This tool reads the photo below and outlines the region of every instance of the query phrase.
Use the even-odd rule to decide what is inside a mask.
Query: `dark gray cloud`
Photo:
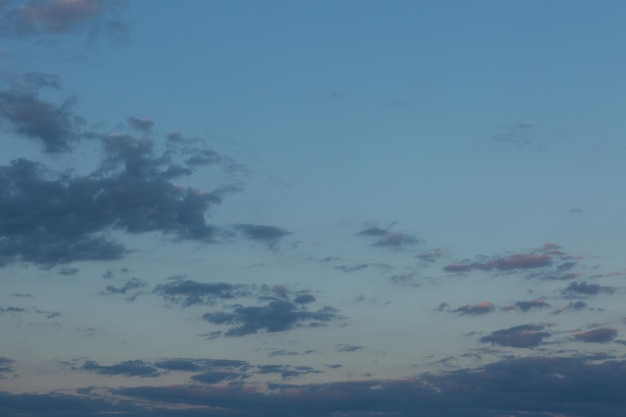
[[[487,260],[488,261],[465,263],[467,262],[450,264],[442,268],[447,272],[465,272],[473,270],[480,270],[489,271],[494,269],[501,271],[509,271],[519,269],[525,269],[540,268],[552,265],[552,256],[545,254],[528,253],[530,254],[519,254]]]
[[[5,357],[1,357],[0,355],[0,379],[4,378],[6,374],[11,374],[15,371],[13,367],[13,365],[14,361],[12,359]]]
[[[126,25],[123,21],[121,14],[127,2],[123,0],[39,0],[17,1],[6,0],[4,4],[4,10],[0,7],[0,12],[3,12],[1,34],[7,36],[28,37],[46,35],[56,35],[65,33],[86,31],[93,37],[102,31],[119,39],[126,39]]]
[[[204,314],[203,318],[212,324],[232,326],[223,335],[228,336],[242,336],[265,331],[270,333],[286,331],[296,327],[309,326],[322,326],[327,323],[341,318],[336,309],[327,306],[317,310],[312,311],[300,304],[286,300],[270,300],[266,305],[254,306],[235,305],[226,311],[217,311]]]
[[[617,336],[618,332],[616,329],[609,327],[604,327],[586,331],[579,332],[574,335],[575,340],[576,340],[588,343],[606,343],[612,341]]]
[[[569,311],[574,311],[579,312],[587,310],[591,310],[592,311],[597,309],[589,307],[587,303],[581,300],[577,300],[568,303],[568,305],[558,308],[554,309],[552,314],[557,315],[564,312]]]
[[[289,416],[312,417],[372,417],[379,416],[412,417],[418,415],[433,417],[493,417],[506,416],[543,417],[566,416],[622,417],[626,404],[626,361],[601,359],[597,357],[548,357],[535,356],[525,358],[513,357],[473,369],[462,369],[444,373],[428,373],[404,380],[361,380],[316,384],[269,384],[268,389],[235,385],[217,386],[206,384],[131,387],[116,389],[102,395],[88,388],[79,390],[82,395],[70,395],[58,393],[36,394],[20,394],[0,393],[0,414],[8,416],[35,417],[95,417],[103,415],[127,415],[135,417],[190,417],[207,414],[216,417],[285,417]]]
[[[0,91],[0,123],[19,136],[38,141],[44,146],[44,150],[49,153],[57,153],[70,151],[76,142],[83,136],[82,127],[84,120],[74,114],[75,99],[71,98],[57,104],[40,98],[35,91],[15,87]]]
[[[240,360],[218,359],[200,359],[178,358],[171,358],[169,359],[165,359],[152,363],[155,367],[171,371],[180,371],[191,372],[206,371],[218,369],[237,369],[244,370],[250,368],[249,362]]]
[[[223,195],[235,191],[237,187],[225,187],[209,192],[178,185],[173,181],[193,173],[192,168],[175,163],[173,151],[160,155],[155,151],[153,142],[145,138],[111,134],[101,138],[104,152],[102,166],[94,172],[82,176],[65,173],[58,174],[49,171],[40,163],[24,159],[15,160],[10,165],[0,166],[0,265],[15,261],[32,262],[46,267],[74,261],[119,259],[128,252],[124,246],[108,237],[108,231],[118,230],[130,233],[160,232],[181,239],[214,242],[221,234],[220,228],[206,223],[205,214],[210,207],[220,203]]]
[[[349,344],[339,344],[337,345],[336,346],[336,350],[339,352],[352,352],[363,349],[365,348],[362,346],[353,345]]]
[[[334,268],[340,271],[349,273],[358,271],[363,270],[369,267],[369,265],[364,263],[360,263],[356,264],[350,265],[345,265],[335,266]]]
[[[246,238],[267,243],[270,247],[274,247],[280,239],[291,233],[284,229],[274,226],[250,224],[239,224],[234,226],[234,229],[243,234]]]
[[[205,384],[214,384],[226,381],[240,379],[244,376],[239,372],[227,371],[211,371],[195,375],[191,377],[192,380],[198,382]]]
[[[306,293],[301,293],[297,295],[294,297],[293,301],[298,304],[308,304],[316,301],[316,297],[309,293],[304,292]]]
[[[444,251],[440,249],[436,249],[431,251],[421,253],[415,256],[421,263],[426,264],[430,264],[436,261],[440,258],[444,256]]]
[[[73,268],[65,267],[57,270],[57,273],[63,275],[69,276],[73,276],[77,274],[80,270],[77,268]]]
[[[111,285],[107,286],[105,290],[98,293],[101,295],[127,295],[126,299],[129,301],[133,301],[143,292],[139,291],[135,291],[146,287],[148,284],[146,281],[133,277],[128,280],[122,285],[118,286]]]
[[[598,284],[594,284],[583,281],[579,282],[572,282],[561,292],[566,296],[592,295],[596,295],[601,293],[605,293],[609,294],[614,292],[615,288],[608,286],[602,286]]]
[[[222,282],[204,283],[198,282],[191,280],[178,280],[170,283],[156,285],[154,292],[155,294],[159,295],[172,304],[178,304],[187,307],[193,305],[212,305],[218,300],[230,300],[251,295],[251,287],[240,284],[231,284]]]
[[[420,243],[419,239],[406,233],[394,232],[389,229],[395,225],[395,221],[386,230],[378,227],[368,227],[358,232],[357,235],[367,237],[373,237],[377,238],[373,245],[374,246],[386,247],[394,249],[399,249]]]
[[[22,313],[26,311],[26,309],[19,307],[0,307],[0,314],[9,313]]]
[[[161,374],[157,368],[148,363],[141,360],[137,360],[125,361],[117,364],[105,366],[99,364],[95,361],[87,360],[79,369],[85,371],[90,371],[104,375],[121,375],[135,377],[133,376],[146,377],[156,377]]]
[[[143,133],[150,133],[154,125],[153,119],[145,118],[140,118],[132,116],[128,116],[126,120],[128,125],[132,128]]]
[[[551,306],[541,298],[537,298],[537,299],[525,301],[519,301],[512,305],[503,307],[500,309],[504,311],[515,310],[520,310],[524,312],[528,312],[532,309],[537,309],[548,308]]]
[[[522,325],[516,326],[510,328],[493,331],[490,335],[482,337],[480,341],[484,343],[491,343],[496,345],[520,348],[530,348],[538,346],[543,342],[543,339],[550,336],[549,332],[544,331],[544,329],[550,326],[546,324],[526,324]]]
[[[460,315],[479,315],[489,313],[495,311],[495,306],[490,302],[482,302],[477,304],[472,304],[466,305],[459,307],[451,312],[462,314]]]
[[[256,372],[262,374],[278,374],[284,379],[288,379],[308,374],[315,373],[321,373],[321,372],[311,367],[307,366],[276,365],[275,365],[261,365],[257,367]]]

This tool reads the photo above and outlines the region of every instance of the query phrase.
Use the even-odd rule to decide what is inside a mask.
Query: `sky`
[[[621,417],[626,406],[626,194],[622,193],[626,169],[626,54],[626,2],[573,0],[299,1],[0,0],[0,416],[310,417]]]

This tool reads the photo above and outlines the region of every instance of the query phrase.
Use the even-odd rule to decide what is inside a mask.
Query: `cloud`
[[[79,395],[69,395],[64,393],[22,394],[0,393],[0,414],[9,416],[36,417],[95,417],[101,415],[131,415],[135,417],[189,417],[199,415],[210,415],[216,417],[266,417],[275,416],[330,417],[340,415],[346,417],[370,417],[381,416],[410,417],[418,415],[433,417],[479,417],[514,416],[537,417],[572,416],[622,417],[626,404],[626,361],[601,359],[596,356],[554,357],[531,356],[527,357],[512,357],[473,369],[461,369],[451,372],[418,374],[415,378],[395,379],[354,380],[313,384],[268,384],[264,386],[219,385],[207,384],[125,387],[101,392],[87,388],[79,390]],[[225,377],[224,382],[228,381],[225,373],[217,373],[213,379]]]
[[[297,377],[303,375],[314,373],[321,373],[321,372],[311,367],[307,366],[276,365],[275,365],[262,365],[257,367],[257,373],[264,374],[280,374],[281,378],[286,379]]]
[[[101,365],[94,361],[88,360],[79,369],[85,371],[90,371],[104,375],[121,375],[135,377],[133,376],[146,377],[156,377],[160,375],[160,373],[157,368],[141,360],[136,360],[126,361],[116,364],[107,366]]]
[[[192,380],[206,384],[214,384],[229,380],[241,379],[243,375],[237,372],[227,371],[213,371],[211,372],[207,372],[200,374],[195,375],[191,377]]]
[[[143,133],[150,133],[154,124],[153,120],[146,118],[139,118],[132,116],[128,116],[126,120],[128,125],[132,128]]]
[[[566,287],[562,292],[565,296],[580,295],[580,294],[587,295],[596,295],[602,293],[613,293],[615,289],[609,286],[602,286],[598,284],[591,284],[587,282],[581,281],[583,282],[573,282]]]
[[[4,374],[7,374],[15,372],[15,371],[12,364],[15,362],[13,360],[6,357],[1,357],[0,355],[0,379],[4,378]]]
[[[532,124],[524,123],[520,123],[509,126],[505,132],[496,135],[491,138],[494,141],[502,143],[507,143],[514,144],[519,146],[523,146],[527,145],[532,142],[532,137],[531,132],[534,127]]]
[[[475,304],[465,305],[458,308],[452,311],[453,312],[458,313],[462,315],[479,315],[492,312],[495,310],[495,306],[490,302],[480,302],[482,303]]]
[[[529,254],[518,254],[505,257],[494,258],[483,262],[461,263],[456,263],[450,264],[444,267],[444,271],[454,273],[471,271],[472,270],[482,270],[489,271],[494,269],[501,271],[508,271],[520,269],[529,269],[546,267],[552,265],[552,257],[546,254],[541,254],[531,253]]]
[[[291,233],[284,229],[274,226],[250,224],[239,224],[234,226],[234,229],[242,233],[246,238],[267,243],[270,247],[274,247],[280,239]]]
[[[218,300],[229,300],[250,295],[250,287],[240,284],[232,284],[220,282],[206,283],[197,282],[192,280],[179,280],[173,282],[157,285],[153,292],[162,297],[171,304],[178,304],[187,307],[193,305],[212,305]]]
[[[586,305],[588,304],[581,300],[578,300],[574,302],[569,302],[568,305],[554,310],[552,314],[556,315],[566,311],[575,311],[579,312],[585,310],[594,310],[590,308]]]
[[[421,242],[419,239],[408,234],[397,232],[393,232],[389,230],[395,223],[394,221],[388,229],[382,229],[378,227],[367,227],[356,234],[359,236],[372,237],[376,237],[377,239],[373,246],[387,247],[393,249],[400,249],[407,246],[412,246]]]
[[[424,264],[429,264],[434,262],[443,256],[444,256],[445,252],[440,249],[436,249],[431,251],[421,253],[415,256],[418,259]]]
[[[19,37],[26,37],[46,35],[56,35],[73,32],[89,31],[93,37],[102,30],[117,37],[126,37],[126,26],[120,17],[121,12],[127,2],[120,0],[29,0],[25,2],[17,2],[8,0],[9,7],[2,20],[3,29],[0,33]]]
[[[575,340],[576,340],[588,343],[606,343],[611,341],[617,336],[618,332],[616,329],[609,327],[604,327],[596,329],[587,331],[579,332],[574,335]]]
[[[542,343],[544,338],[549,337],[551,334],[542,330],[550,326],[547,324],[525,324],[523,325],[515,326],[507,329],[503,329],[492,332],[490,335],[482,337],[480,341],[484,343],[491,343],[496,345],[520,348],[530,348],[538,346]]]
[[[199,359],[177,358],[171,358],[169,359],[165,359],[152,363],[155,367],[171,371],[177,371],[194,372],[212,370],[217,368],[224,369],[246,369],[250,367],[249,362],[240,360],[218,359]]]
[[[363,349],[365,348],[362,346],[353,345],[349,344],[339,344],[337,345],[336,346],[336,350],[339,352],[352,352]]]
[[[144,288],[148,285],[146,281],[134,277],[126,281],[121,287],[116,287],[112,285],[107,286],[105,290],[100,292],[99,295],[115,295],[119,294],[124,295],[128,294],[130,291]],[[133,301],[142,293],[139,291],[136,291],[132,294],[125,298],[129,301]]]
[[[248,306],[236,305],[225,311],[218,311],[204,314],[203,319],[211,323],[219,325],[232,325],[223,335],[228,336],[242,336],[265,331],[269,333],[280,332],[290,330],[296,327],[309,326],[320,326],[340,318],[336,309],[327,306],[315,311],[310,311],[303,306],[287,300],[271,300],[266,305],[256,306]]]
[[[548,308],[551,306],[542,299],[538,298],[537,299],[526,301],[518,301],[513,305],[500,308],[505,311],[518,309],[524,312],[530,311],[531,309],[535,309]]]
[[[366,269],[370,265],[363,263],[358,263],[360,264],[349,265],[351,266],[345,265],[335,266],[334,268],[340,271],[349,273],[358,271]]]
[[[211,206],[219,204],[225,194],[235,191],[236,187],[228,186],[209,192],[178,185],[172,181],[193,174],[193,169],[174,161],[175,149],[159,156],[152,140],[124,135],[109,134],[101,137],[104,154],[100,168],[83,176],[66,173],[57,174],[47,170],[43,164],[25,159],[14,160],[10,165],[0,166],[0,266],[15,261],[31,262],[46,267],[74,261],[119,259],[129,252],[124,246],[108,237],[111,231],[117,230],[133,234],[160,232],[184,240],[215,242],[221,232],[220,228],[206,223],[205,214]]]
[[[84,134],[82,131],[83,119],[75,115],[73,110],[76,100],[72,98],[67,99],[59,104],[44,100],[38,97],[36,92],[15,87],[10,89],[0,90],[0,123],[9,127],[11,131],[20,136],[28,139],[35,140],[43,144],[45,152],[52,153],[69,152]]]

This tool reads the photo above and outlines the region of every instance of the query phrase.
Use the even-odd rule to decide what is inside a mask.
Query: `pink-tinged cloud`
[[[519,255],[514,255],[504,258],[495,259],[491,261],[497,270],[502,270],[523,269],[536,268],[548,266],[552,263],[552,259],[550,256],[543,254],[517,254]]]
[[[518,301],[513,305],[507,306],[500,308],[501,311],[520,310],[526,312],[532,309],[539,308],[547,308],[551,306],[542,299],[538,298],[533,300],[527,301]]]
[[[491,302],[483,302],[476,304],[464,305],[452,311],[458,313],[462,315],[478,315],[488,313],[494,311],[495,307]]]
[[[121,0],[29,0],[20,5],[14,7],[8,11],[3,29],[4,32],[19,36],[26,36],[46,34],[57,34],[66,33],[87,28],[96,31],[101,27],[104,15],[125,5],[125,1]],[[126,29],[124,24],[115,18],[105,21],[107,30],[121,34]]]
[[[512,255],[507,257],[495,258],[485,262],[461,263],[455,263],[448,265],[443,268],[446,272],[465,272],[473,270],[493,270],[508,271],[518,269],[526,269],[539,268],[549,266],[552,264],[552,257],[545,254],[532,254],[520,254]]]
[[[540,345],[543,341],[543,339],[549,337],[551,334],[543,330],[551,324],[525,324],[506,329],[496,330],[489,335],[481,338],[480,341],[484,343],[491,343],[495,345],[520,348],[531,348]]]
[[[575,334],[574,337],[576,340],[588,343],[606,343],[611,341],[617,336],[618,332],[616,329],[609,327],[605,327],[592,330],[580,332]]]

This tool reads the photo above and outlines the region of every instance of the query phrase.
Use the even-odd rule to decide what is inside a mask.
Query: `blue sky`
[[[626,398],[624,248],[626,200],[623,195],[626,70],[624,53],[626,4],[619,1],[464,1],[171,2],[100,0],[9,0],[0,3],[0,325],[0,414],[10,416],[94,416],[110,413],[131,416],[394,416],[489,417],[622,416]]]

